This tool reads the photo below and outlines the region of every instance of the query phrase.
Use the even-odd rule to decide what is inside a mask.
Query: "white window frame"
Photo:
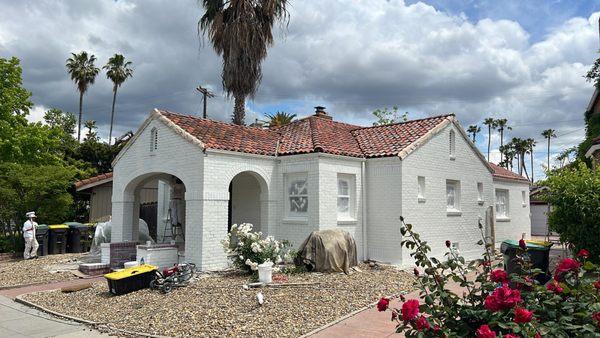
[[[158,129],[155,127],[154,126],[151,130],[150,135],[150,152],[156,152],[158,148]]]
[[[426,201],[426,181],[424,176],[419,176],[417,177],[418,191],[417,196],[418,202],[423,203]]]
[[[285,185],[285,206],[286,210],[285,214],[290,218],[307,218],[310,205],[308,177],[307,173],[292,173],[286,174]],[[305,200],[306,204],[305,210],[303,211],[292,210],[292,207],[295,207],[291,201],[293,198],[298,199],[299,198]],[[292,184],[297,184],[300,182],[304,182],[304,193],[300,194],[292,194]]]
[[[484,204],[485,199],[484,198],[484,187],[482,182],[478,182],[477,184],[478,200],[478,204],[480,205]]]
[[[456,136],[454,130],[450,130],[449,135],[449,157],[452,161],[453,160],[455,159],[456,143]]]
[[[521,196],[522,194],[522,206],[525,207],[527,206],[527,195],[526,191],[523,190]]]
[[[506,221],[510,220],[510,193],[508,189],[496,189],[495,192],[495,206],[496,220],[499,221]],[[504,203],[504,212],[502,213],[499,212],[501,201],[500,195],[505,194]]]
[[[337,176],[337,197],[336,201],[337,209],[337,221],[355,221],[356,217],[356,206],[355,198],[356,194],[356,182],[355,175],[349,174],[345,174],[339,173]],[[339,211],[341,206],[340,200],[347,199],[348,203],[347,210],[343,211]],[[347,186],[347,190],[345,193],[340,190],[342,181]]]
[[[452,180],[448,179],[446,182],[446,202],[447,214],[450,216],[457,216],[461,215],[460,203],[461,201],[461,188],[460,181],[456,180]],[[451,206],[450,202],[450,188],[452,188],[453,194],[453,202]]]

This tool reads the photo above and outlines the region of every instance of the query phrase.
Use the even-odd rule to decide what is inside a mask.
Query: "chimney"
[[[327,119],[332,120],[332,117],[328,115],[326,111],[325,112],[325,107],[321,106],[316,106],[315,108],[315,112],[314,116],[315,116]]]

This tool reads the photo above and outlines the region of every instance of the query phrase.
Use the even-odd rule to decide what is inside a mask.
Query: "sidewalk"
[[[5,337],[17,338],[34,337],[48,337],[75,338],[79,337],[84,338],[107,337],[109,336],[88,328],[84,325],[79,323],[57,319],[40,311],[36,310],[15,302],[7,297],[0,296],[0,336]]]

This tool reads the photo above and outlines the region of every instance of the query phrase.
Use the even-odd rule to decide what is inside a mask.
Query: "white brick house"
[[[442,254],[447,238],[456,243],[468,258],[480,256],[478,223],[480,219],[490,228],[494,217],[486,217],[486,210],[497,208],[503,212],[503,221],[495,224],[497,241],[529,234],[529,204],[520,206],[521,191],[528,191],[528,181],[513,173],[500,177],[471,142],[452,114],[378,127],[362,127],[334,121],[321,107],[316,114],[276,129],[245,127],[157,110],[152,113],[114,161],[112,207],[113,218],[112,242],[136,240],[140,188],[150,180],[158,180],[158,242],[165,241],[162,236],[170,186],[180,181],[185,190],[184,196],[185,259],[196,263],[204,270],[226,267],[226,257],[220,244],[232,223],[248,222],[264,233],[299,245],[311,231],[338,227],[349,231],[356,240],[359,259],[372,259],[402,265],[411,264],[408,254],[400,247],[399,216],[403,215],[431,245],[435,254]],[[496,206],[497,194],[509,202]]]

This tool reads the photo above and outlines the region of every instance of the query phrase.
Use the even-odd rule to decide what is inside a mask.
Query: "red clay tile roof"
[[[530,183],[528,179],[524,177],[505,168],[504,168],[492,163],[489,163],[492,168],[494,171],[493,176],[497,178],[513,180],[521,181]]]
[[[78,180],[75,184],[76,189],[78,189],[83,186],[95,183],[101,181],[109,179],[112,179],[114,173],[110,172],[109,173],[105,173],[79,181]]]
[[[372,157],[397,156],[399,152],[445,120],[449,115],[444,115],[390,125],[374,127],[363,127],[344,123],[313,115],[293,122],[282,127],[271,129],[263,129],[242,126],[163,111],[158,111],[165,117],[202,142],[208,148],[274,156],[320,152],[355,157]]]

